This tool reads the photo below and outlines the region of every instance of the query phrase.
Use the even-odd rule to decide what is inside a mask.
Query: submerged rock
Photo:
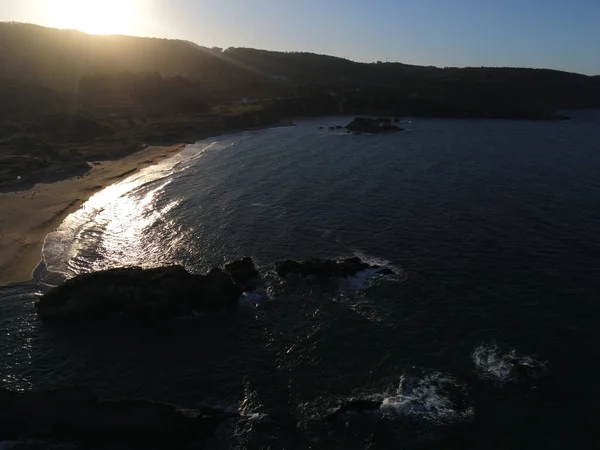
[[[301,262],[290,260],[280,262],[275,265],[275,269],[278,275],[282,277],[287,277],[291,275],[306,277],[315,277],[321,279],[340,277],[344,278],[355,275],[360,272],[369,269],[380,269],[380,267],[370,265],[364,262],[360,258],[355,257],[349,258],[342,261],[337,261],[325,259],[317,259]],[[388,274],[389,269],[381,268],[381,274]]]
[[[357,117],[351,123],[346,126],[347,129],[356,132],[375,133],[387,131],[403,131],[405,130],[397,126],[393,123],[391,119],[380,118],[374,119],[373,118]]]
[[[17,393],[0,389],[0,399],[2,406],[0,413],[0,435],[4,439],[47,439],[84,445],[115,444],[123,445],[148,446],[155,448],[172,448],[173,443],[193,443],[205,440],[213,436],[219,426],[225,421],[238,416],[207,408],[201,410],[180,410],[173,406],[144,400],[99,401],[88,389],[72,388],[59,390]]]
[[[349,414],[371,414],[379,412],[383,402],[383,400],[354,399],[347,402],[342,405],[332,413],[325,417],[325,421],[329,422],[334,421]]]
[[[186,315],[194,311],[207,312],[230,308],[235,305],[243,290],[229,275],[219,269],[214,269],[205,276],[191,274],[179,265],[154,269],[128,268],[115,269],[80,275],[53,289],[41,297],[37,305],[38,314],[42,320],[60,322],[85,322],[119,318],[142,320],[155,320]]]

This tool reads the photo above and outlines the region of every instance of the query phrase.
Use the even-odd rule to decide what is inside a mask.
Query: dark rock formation
[[[137,267],[113,269],[80,275],[54,288],[41,297],[37,305],[38,316],[45,322],[80,324],[98,321],[119,319],[143,321],[154,321],[185,316],[195,312],[208,313],[236,308],[241,293],[256,289],[260,276],[251,257],[225,265],[225,270],[213,268],[205,275],[191,274],[179,265],[145,270]],[[355,257],[339,261],[320,259],[301,262],[287,260],[276,264],[276,271],[281,278],[293,275],[308,278],[329,279],[335,277],[349,277],[368,269],[377,269],[377,274],[390,275],[394,272],[384,267],[370,265]]]
[[[330,126],[328,129],[330,130],[328,131],[334,131],[335,129],[335,127],[334,126]]]
[[[155,320],[186,315],[193,311],[206,312],[230,308],[235,305],[243,289],[235,283],[229,275],[219,269],[213,269],[206,276],[190,274],[181,265],[155,269],[122,268],[80,275],[53,289],[41,297],[37,307],[40,318],[45,321],[68,322],[76,323],[119,318],[142,320]]]
[[[338,125],[334,127],[336,128],[334,129],[342,129],[345,127],[343,127],[339,125]]]
[[[324,127],[323,126],[319,126],[318,129],[318,130],[322,130],[320,131],[324,130]]]
[[[327,260],[317,259],[301,262],[289,260],[277,263],[275,267],[277,274],[282,277],[286,277],[293,275],[304,277],[315,277],[320,279],[324,279],[336,277],[344,277],[353,276],[364,270],[371,269],[380,269],[380,266],[372,266],[362,261],[358,258],[348,258],[342,261]],[[389,274],[389,269],[381,268],[382,274]]]
[[[218,268],[213,268],[202,280],[199,293],[194,302],[194,310],[201,312],[210,312],[222,309],[228,309],[234,307],[237,303],[238,299],[243,292],[243,290],[239,285],[235,284],[229,275]]]
[[[173,406],[141,400],[100,401],[87,389],[72,388],[52,391],[26,392],[22,393],[0,390],[0,436],[6,440],[42,439],[81,445],[87,448],[110,448],[102,446],[118,445],[120,449],[132,447],[139,448],[173,448],[173,445],[199,443],[213,436],[219,426],[225,421],[238,416],[208,408],[200,410],[179,410]]]
[[[252,290],[256,289],[256,281],[259,277],[259,273],[256,269],[253,261],[249,256],[239,261],[236,261],[225,265],[225,270],[232,277],[234,281],[246,291]]]
[[[392,119],[379,118],[375,119],[362,117],[356,117],[351,123],[346,126],[347,129],[355,132],[359,132],[376,133],[386,131],[403,131],[403,129],[393,124]]]

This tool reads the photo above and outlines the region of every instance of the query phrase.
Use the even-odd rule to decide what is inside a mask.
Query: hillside
[[[71,30],[59,30],[28,24],[0,23],[0,140],[0,183],[82,163],[95,157],[110,158],[129,153],[148,143],[175,143],[193,139],[199,134],[246,127],[274,124],[285,117],[344,113],[460,117],[480,117],[542,120],[552,118],[555,110],[568,108],[600,107],[600,78],[551,70],[507,68],[436,68],[393,63],[359,63],[336,57],[308,53],[267,51],[247,48],[211,49],[186,41],[122,36],[91,35]]]
[[[600,106],[600,89],[598,77],[548,70],[504,68],[439,68],[407,65],[399,63],[359,63],[336,57],[297,52],[287,53],[243,48],[211,49],[185,41],[137,37],[92,35],[70,30],[59,30],[26,24],[0,23],[0,56],[4,62],[0,70],[0,76],[17,78],[23,82],[37,83],[58,90],[72,90],[77,87],[81,76],[125,72],[155,72],[167,77],[181,76],[202,84],[216,100],[295,95],[299,87],[305,90],[340,91],[357,88],[385,88],[405,97],[444,100],[476,96],[486,99],[507,98],[521,103],[534,102],[553,108],[588,106]]]

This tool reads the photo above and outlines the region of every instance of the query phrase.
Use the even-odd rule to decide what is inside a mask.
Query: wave
[[[128,245],[136,241],[135,237],[151,226],[179,203],[177,199],[159,208],[155,203],[156,198],[172,180],[173,170],[179,155],[156,165],[148,167],[126,179],[107,187],[94,195],[76,211],[68,216],[56,231],[47,235],[42,251],[42,255],[45,272],[41,281],[50,283],[58,277],[70,278],[83,272],[108,268],[112,263],[120,266],[133,264],[144,265],[128,257],[137,255]],[[113,244],[114,258],[100,258],[103,246],[109,246]]]
[[[361,261],[374,267],[359,272],[354,276],[350,276],[344,279],[340,280],[339,290],[341,294],[351,294],[363,291],[372,285],[377,280],[382,279],[380,272],[383,269],[387,269],[394,273],[393,278],[397,281],[404,279],[404,271],[401,267],[394,265],[391,261],[378,257],[364,254],[358,250],[351,255],[361,259]]]
[[[431,372],[420,376],[418,375],[404,374],[401,378],[397,390],[390,395],[384,398],[381,408],[382,415],[389,417],[407,417],[413,420],[426,423],[449,423],[471,419],[474,415],[474,408],[468,404],[466,397],[466,386],[459,383],[452,376],[438,372]]]
[[[115,258],[97,252],[93,243],[116,243],[113,250],[119,249],[122,242],[117,236],[150,227],[170,210],[178,205],[179,199],[174,200],[160,210],[155,203],[155,198],[173,180],[173,176],[186,170],[207,152],[224,150],[249,137],[243,134],[237,134],[208,139],[189,145],[181,152],[156,164],[145,168],[136,173],[103,189],[91,197],[76,211],[68,216],[56,231],[47,235],[42,250],[42,264],[39,271],[41,283],[53,285],[84,272],[109,268],[115,265],[143,265],[146,256],[140,257],[130,248],[123,248],[122,255],[114,254]],[[150,264],[158,264],[162,261],[151,261]],[[125,241],[132,242],[129,236]],[[100,265],[94,263],[101,260]]]
[[[527,355],[521,355],[514,349],[504,353],[496,344],[481,344],[476,348],[472,354],[472,359],[475,365],[477,372],[481,378],[492,380],[502,384],[519,381],[525,379],[532,379],[537,378],[542,375],[546,370],[546,363],[535,359],[535,357]]]
[[[211,152],[225,150],[232,147],[239,141],[248,138],[243,135],[238,135],[234,137],[233,135],[229,135],[218,138],[213,138],[198,142],[188,145],[184,151],[179,154],[179,160],[172,167],[178,172],[183,171],[194,164],[199,159],[207,152]]]

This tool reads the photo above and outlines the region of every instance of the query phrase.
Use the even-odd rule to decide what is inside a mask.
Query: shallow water
[[[84,272],[126,265],[154,266],[178,263],[197,273],[246,255],[254,257],[266,281],[263,290],[242,299],[239,315],[183,319],[152,328],[94,327],[84,334],[50,329],[37,322],[33,305],[45,285],[31,284],[0,288],[2,330],[0,380],[11,389],[36,389],[75,385],[89,386],[104,397],[143,397],[193,407],[203,403],[241,410],[247,418],[223,431],[213,448],[399,448],[565,448],[586,448],[597,439],[599,387],[598,348],[600,241],[600,112],[580,111],[567,123],[474,120],[410,119],[403,124],[409,132],[367,136],[317,130],[317,126],[344,123],[344,118],[306,120],[290,127],[218,137],[197,143],[179,155],[96,194],[48,238],[43,252],[48,270],[69,277]],[[364,274],[328,287],[284,284],[270,270],[277,260],[355,256],[393,268],[399,275],[387,278]],[[352,427],[342,422],[324,425],[322,419],[351,398],[379,399],[384,403],[377,414],[349,417]],[[46,273],[44,282],[56,282],[56,277]]]

